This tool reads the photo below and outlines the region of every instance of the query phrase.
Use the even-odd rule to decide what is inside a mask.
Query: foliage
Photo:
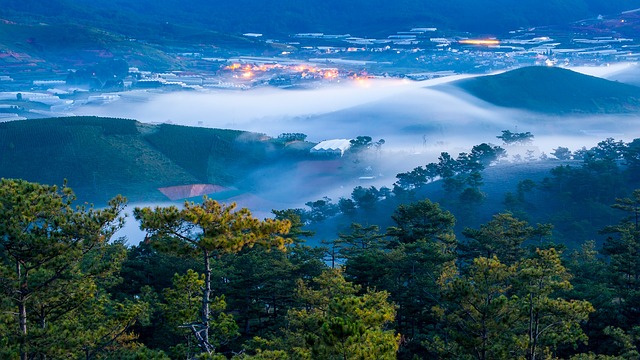
[[[419,240],[436,241],[441,241],[448,243],[453,235],[453,227],[455,223],[455,219],[451,213],[440,208],[439,204],[434,203],[427,199],[406,205],[403,204],[398,207],[392,217],[396,225],[388,229],[387,234],[397,239],[398,243],[412,243]]]
[[[115,282],[114,276],[124,258],[124,248],[120,242],[109,244],[110,237],[122,224],[121,212],[125,201],[122,197],[111,200],[107,208],[100,210],[79,206],[73,209],[74,193],[68,188],[42,185],[19,180],[1,179],[0,184],[0,302],[2,312],[16,314],[11,317],[0,317],[1,327],[7,330],[3,338],[11,358],[19,354],[21,359],[37,356],[97,356],[114,343],[124,338],[128,330],[146,311],[147,304],[137,301],[115,302],[103,288]]]
[[[502,130],[502,135],[496,136],[497,138],[502,140],[505,145],[522,144],[527,144],[531,143],[534,137],[530,132],[518,133],[513,133],[508,130]]]
[[[550,224],[538,225],[534,228],[525,221],[519,220],[508,213],[501,213],[493,216],[492,220],[485,224],[481,225],[479,229],[474,229],[468,228],[464,229],[463,234],[468,240],[459,244],[460,254],[460,259],[469,261],[479,257],[491,258],[495,256],[503,263],[508,265],[512,265],[524,256],[525,252],[523,245],[526,240],[533,240],[540,245],[542,238],[550,236],[552,227]]]
[[[387,301],[388,293],[369,290],[362,295],[356,295],[360,288],[346,281],[338,270],[327,270],[308,284],[300,281],[297,294],[304,306],[297,309],[291,309],[287,316],[289,323],[288,328],[278,350],[282,350],[296,358],[349,359],[394,359],[398,346],[398,336],[391,330],[387,330],[386,326],[393,321],[395,312],[394,306]],[[260,352],[256,358],[263,358],[265,352]]]
[[[620,214],[602,219],[604,243],[590,241],[563,255],[563,244],[550,244],[551,224],[533,225],[510,213],[498,213],[483,224],[463,230],[466,240],[457,242],[454,215],[427,199],[399,205],[388,221],[394,224],[385,231],[373,223],[353,223],[332,240],[332,270],[323,258],[327,249],[304,246],[304,238],[310,235],[302,219],[308,214],[302,209],[273,211],[275,219],[258,220],[248,211],[205,198],[201,204],[186,203],[184,207],[138,208],[134,213],[149,234],[143,243],[128,249],[122,241],[107,241],[121,223],[122,199],[117,198],[105,210],[71,206],[75,198],[69,188],[40,185],[18,180],[1,180],[0,191],[0,358],[21,358],[158,359],[174,358],[301,359],[358,359],[399,358],[481,359],[510,358],[635,359],[640,351],[639,277],[640,189],[617,198],[610,211]],[[558,197],[581,194],[579,175],[592,176],[593,187],[601,186],[593,178],[611,172],[627,178],[624,155],[631,145],[608,139],[596,145],[578,168],[562,166],[552,170],[554,178],[540,184],[531,180],[520,181],[512,197],[521,212],[531,208],[529,204],[539,187]],[[443,163],[458,169],[471,156],[463,154],[455,159],[442,155]],[[611,196],[609,187],[602,186],[602,202]],[[377,203],[395,200],[389,193]],[[381,190],[360,188],[359,194]],[[356,219],[361,211],[352,200]]]
[[[447,308],[439,308],[443,315],[445,322],[448,326],[445,335],[456,344],[450,348],[443,347],[435,350],[445,357],[452,357],[466,355],[470,358],[483,359],[509,358],[513,356],[518,345],[517,335],[513,331],[513,327],[518,323],[517,298],[511,295],[511,282],[515,275],[515,268],[505,265],[494,256],[490,258],[484,257],[475,258],[466,275],[443,285],[443,292],[448,304]]]
[[[227,206],[205,197],[202,204],[198,204],[186,202],[182,211],[174,206],[163,208],[135,208],[134,216],[141,221],[141,228],[149,233],[152,241],[166,239],[170,240],[169,244],[175,249],[189,250],[199,253],[203,260],[204,284],[202,291],[199,319],[192,319],[186,326],[191,329],[203,352],[211,354],[215,351],[216,344],[210,336],[210,331],[221,324],[212,318],[211,297],[212,272],[211,259],[229,253],[235,253],[258,244],[263,246],[284,249],[285,240],[282,236],[288,232],[291,224],[286,220],[282,221],[270,219],[262,221],[253,217],[247,208],[235,211],[235,204]]]
[[[338,213],[338,205],[332,203],[331,199],[327,197],[314,201],[310,201],[305,203],[310,209],[306,217],[312,222],[320,222],[334,216]]]
[[[302,133],[283,133],[279,135],[278,134],[277,140],[284,143],[296,141],[304,141],[307,137],[307,135]]]

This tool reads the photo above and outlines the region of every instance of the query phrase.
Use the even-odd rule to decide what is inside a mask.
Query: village
[[[315,88],[333,83],[355,81],[361,82],[371,78],[400,78],[414,80],[424,80],[459,74],[483,74],[525,66],[603,66],[623,62],[632,63],[638,61],[640,42],[621,33],[619,27],[639,20],[639,11],[629,11],[614,19],[591,19],[561,27],[549,27],[514,30],[500,37],[449,31],[431,27],[421,27],[406,29],[384,36],[372,37],[347,34],[297,33],[284,38],[271,37],[258,33],[244,33],[244,37],[261,42],[273,50],[266,54],[242,54],[221,52],[207,53],[199,49],[165,49],[168,55],[189,64],[189,68],[170,70],[139,66],[127,66],[118,73],[100,78],[94,69],[67,69],[63,71],[45,71],[46,64],[25,54],[3,51],[0,55],[0,121],[70,115],[78,106],[107,104],[119,100],[123,92],[148,92],[244,90],[260,87],[299,88]],[[108,67],[113,62],[122,61],[102,54]],[[84,79],[77,74],[86,74]]]

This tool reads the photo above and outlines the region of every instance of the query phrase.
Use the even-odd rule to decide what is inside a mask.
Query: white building
[[[310,151],[312,154],[319,155],[343,156],[346,151],[351,147],[350,139],[335,139],[333,140],[326,140],[319,143],[313,147]]]

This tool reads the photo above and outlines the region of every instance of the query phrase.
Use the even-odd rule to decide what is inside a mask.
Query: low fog
[[[360,135],[372,136],[373,140],[384,139],[386,143],[370,162],[374,165],[366,175],[376,178],[365,182],[357,178],[337,183],[321,183],[309,185],[310,177],[301,176],[299,170],[261,169],[255,173],[255,181],[262,184],[257,192],[232,199],[262,217],[267,216],[272,208],[304,207],[303,203],[328,196],[335,201],[341,196],[349,197],[354,186],[393,186],[396,174],[436,160],[441,151],[447,151],[453,156],[483,142],[502,145],[496,137],[503,130],[532,133],[535,137],[532,147],[508,147],[507,152],[512,156],[533,149],[538,156],[560,146],[575,150],[583,146],[589,148],[608,137],[628,141],[640,136],[637,115],[553,116],[497,107],[467,94],[451,84],[465,75],[418,82],[395,79],[372,79],[364,81],[345,81],[313,89],[295,90],[264,88],[243,91],[219,90],[204,92],[178,92],[163,94],[139,91],[121,94],[121,99],[108,105],[75,109],[77,115],[95,115],[136,119],[142,122],[155,123],[169,122],[173,124],[244,130],[262,133],[275,137],[284,132],[300,132],[308,135],[307,140],[314,142],[337,138],[354,138]],[[621,67],[576,69],[582,72],[604,77],[637,78],[638,66]]]
[[[590,147],[606,137],[628,140],[638,137],[640,128],[635,125],[637,117],[631,115],[617,116],[605,115],[589,116],[553,116],[497,107],[473,97],[453,86],[450,82],[470,76],[460,75],[419,82],[395,79],[373,79],[362,81],[345,80],[313,89],[291,90],[264,87],[251,90],[215,90],[204,92],[187,91],[161,94],[143,91],[120,93],[122,99],[107,105],[82,107],[73,111],[78,115],[95,115],[128,118],[150,123],[171,123],[181,125],[244,130],[275,136],[285,132],[300,132],[308,135],[307,140],[315,142],[336,138],[354,138],[360,135],[369,135],[375,139],[385,139],[384,153],[406,152],[410,154],[445,151],[456,153],[456,149],[462,150],[483,142],[501,143],[496,137],[503,130],[530,132],[535,135],[535,145],[546,154],[559,145],[574,149],[583,146]],[[637,66],[626,64],[607,67],[579,68],[573,69],[586,74],[615,78],[633,78],[640,74]]]

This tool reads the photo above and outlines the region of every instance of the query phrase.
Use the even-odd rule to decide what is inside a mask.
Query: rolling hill
[[[640,88],[634,86],[585,75],[564,68],[536,66],[517,69],[496,75],[484,76],[462,80],[452,84],[466,91],[472,95],[487,102],[503,107],[516,108],[537,112],[551,114],[613,114],[637,112],[640,108]]]
[[[159,189],[177,186],[190,186],[196,184],[212,184],[214,189],[227,188],[238,188],[242,191],[251,191],[254,184],[249,184],[244,180],[255,170],[279,161],[294,162],[298,159],[306,159],[308,147],[297,150],[257,134],[239,131],[188,127],[164,124],[160,125],[142,124],[133,120],[90,117],[72,117],[8,122],[0,123],[0,178],[21,178],[30,181],[52,184],[62,184],[65,179],[81,200],[101,204],[117,194],[123,194],[133,201],[158,201],[167,199]]]

